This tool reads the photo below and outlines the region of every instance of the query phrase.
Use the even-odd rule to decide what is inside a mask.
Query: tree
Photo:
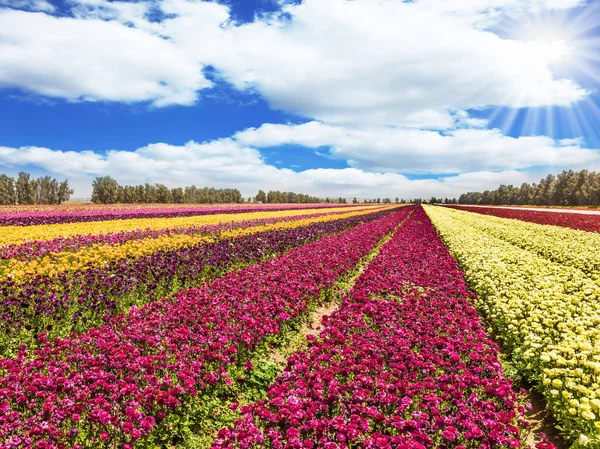
[[[92,183],[92,195],[91,200],[93,203],[110,204],[116,203],[118,199],[118,182],[109,176],[105,176],[103,177],[97,177]]]
[[[600,187],[600,173],[583,170],[577,172],[570,170],[561,172],[557,176],[550,174],[543,178],[536,184],[522,183],[520,187],[515,187],[511,185],[500,185],[496,190],[480,192],[468,192],[460,196],[459,204],[515,204],[526,205],[530,204],[537,205],[578,206],[600,205],[599,191]]]
[[[259,191],[255,198],[256,202],[260,202],[265,203],[267,202],[267,197],[264,191],[263,190],[259,190]]]
[[[180,204],[184,203],[185,198],[183,188],[179,187],[171,189],[171,193],[172,199],[174,204]]]
[[[17,197],[15,188],[14,179],[4,174],[0,174],[0,205],[12,205],[16,203]]]
[[[154,202],[161,204],[168,204],[173,202],[173,198],[171,192],[171,190],[162,184],[154,184]]]
[[[69,200],[71,195],[75,192],[74,191],[69,185],[68,180],[64,180],[58,185],[57,198],[57,204],[60,204]]]
[[[35,204],[35,186],[31,179],[31,174],[24,172],[19,172],[17,181],[16,182],[16,186],[17,202],[22,205]]]

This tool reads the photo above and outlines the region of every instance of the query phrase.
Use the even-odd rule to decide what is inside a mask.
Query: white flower
[[[578,441],[580,445],[585,446],[587,446],[589,443],[589,439],[586,435],[582,434],[581,434]]]

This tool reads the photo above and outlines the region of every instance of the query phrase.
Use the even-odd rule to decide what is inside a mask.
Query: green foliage
[[[56,179],[46,176],[36,179],[32,179],[31,174],[24,172],[20,172],[16,181],[11,177],[4,174],[0,174],[0,205],[8,205],[19,204],[23,205],[46,204],[59,204],[65,201],[68,201],[73,191],[66,180],[59,183]]]
[[[3,174],[0,174],[0,204],[4,205],[8,205],[15,204],[17,199],[16,194],[15,186],[13,178]]]
[[[600,206],[600,172],[584,170],[578,171],[569,170],[561,173],[557,176],[550,174],[543,178],[536,184],[523,183],[519,188],[512,185],[500,185],[496,190],[480,192],[470,192],[460,195],[459,204],[530,205],[582,206]]]
[[[104,204],[125,203],[131,204],[133,203],[184,204],[242,203],[244,199],[238,189],[197,188],[196,186],[178,187],[170,189],[163,184],[147,184],[135,186],[122,186],[115,180],[109,176],[95,178],[92,184],[92,202]]]
[[[93,203],[110,204],[118,203],[119,197],[119,186],[116,180],[107,175],[103,177],[97,177],[92,184],[92,195],[91,200]]]
[[[302,204],[311,203],[320,203],[321,199],[317,197],[310,196],[305,194],[300,194],[292,192],[270,191],[265,195],[264,191],[260,190],[256,196],[256,200],[268,203],[298,203]]]

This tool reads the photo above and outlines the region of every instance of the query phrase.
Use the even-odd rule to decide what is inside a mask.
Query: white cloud
[[[238,187],[245,196],[253,195],[260,189],[275,189],[293,191],[333,197],[404,197],[457,196],[466,191],[490,189],[501,183],[519,184],[525,181],[536,181],[534,177],[518,171],[508,169],[494,172],[476,168],[469,172],[458,175],[442,176],[437,179],[411,179],[401,174],[389,172],[375,172],[353,167],[344,169],[314,169],[297,172],[284,168],[278,168],[265,162],[258,150],[249,146],[282,141],[283,129],[272,125],[266,128],[238,133],[235,137],[200,143],[191,141],[181,147],[164,143],[151,144],[133,151],[109,151],[105,153],[63,151],[37,147],[24,147],[20,148],[0,147],[0,167],[5,167],[12,171],[24,166],[34,166],[55,176],[66,177],[77,187],[76,197],[89,196],[91,181],[95,176],[110,174],[124,184],[132,184],[161,182],[171,187],[194,184],[201,186]],[[325,141],[325,134],[320,124],[310,123],[303,128],[292,128],[295,133],[299,129],[313,144],[318,145]],[[562,167],[578,167],[576,160],[567,161],[561,160]],[[339,129],[335,129],[341,139],[346,137]],[[599,160],[596,154],[596,165]]]
[[[391,125],[442,128],[452,123],[447,115],[449,110],[498,105],[520,107],[528,106],[569,105],[585,96],[586,92],[569,79],[556,80],[550,69],[553,57],[542,43],[508,40],[476,27],[473,21],[490,8],[499,8],[506,4],[525,4],[525,2],[434,2],[413,2],[357,0],[306,0],[301,4],[285,8],[292,18],[288,21],[261,21],[241,26],[229,26],[219,32],[220,45],[193,50],[199,59],[212,61],[236,87],[257,89],[274,107],[330,123]],[[166,25],[170,35],[177,34],[179,43],[191,47],[198,36],[198,30],[181,28],[176,17]],[[466,3],[473,3],[472,14],[454,14]],[[449,11],[436,7],[441,3],[452,5]]]
[[[515,138],[503,135],[498,129],[457,129],[443,133],[433,131],[383,127],[348,128],[328,125],[315,121],[297,125],[265,124],[258,128],[251,128],[236,134],[235,138],[244,144],[257,147],[270,147],[288,144],[302,145],[308,147],[330,146],[332,157],[348,161],[349,165],[362,170],[410,173],[453,173],[521,169],[533,166],[546,165],[564,166],[573,164],[582,165],[600,160],[600,151],[581,148],[578,141],[564,140],[557,143],[553,139],[543,136]]]
[[[151,101],[157,106],[176,104],[194,104],[197,99],[197,91],[212,84],[202,75],[202,67],[193,61],[173,43],[143,31],[114,22],[95,19],[83,20],[71,18],[59,18],[44,14],[0,9],[0,86],[18,85],[31,91],[53,97],[61,97],[71,100],[104,100],[130,102]]]
[[[158,106],[174,104],[189,105],[197,101],[198,91],[211,85],[200,72],[209,63],[239,89],[254,89],[264,96],[273,107],[331,123],[363,123],[445,129],[456,123],[451,111],[491,105],[522,106],[569,105],[584,97],[587,93],[570,79],[555,79],[550,69],[553,57],[537,43],[507,40],[481,28],[479,23],[504,13],[522,10],[573,7],[579,0],[469,0],[401,2],[396,0],[310,0],[283,8],[289,16],[270,15],[249,24],[232,23],[226,6],[214,2],[189,0],[160,0],[134,3],[102,0],[73,1],[75,18],[59,18],[48,15],[4,10],[0,15],[0,83],[71,100],[152,101]],[[147,17],[152,9],[160,9],[168,18],[158,23]]]

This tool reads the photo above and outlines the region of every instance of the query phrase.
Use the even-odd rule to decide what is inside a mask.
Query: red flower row
[[[566,227],[591,232],[600,232],[600,214],[573,213],[565,212],[528,210],[515,208],[489,207],[451,206],[444,206],[455,209],[503,218],[514,219],[546,225],[550,225]]]
[[[522,408],[517,405],[510,381],[503,376],[496,345],[486,335],[479,317],[470,302],[470,293],[457,264],[443,245],[423,210],[419,208],[381,251],[344,301],[340,309],[324,319],[325,328],[318,338],[310,338],[307,349],[295,353],[289,360],[284,372],[269,388],[267,399],[242,408],[242,415],[233,428],[221,430],[212,449],[237,448],[389,448],[415,449],[434,448],[480,448],[521,447],[518,419]],[[550,443],[540,443],[539,448],[552,448]]]

